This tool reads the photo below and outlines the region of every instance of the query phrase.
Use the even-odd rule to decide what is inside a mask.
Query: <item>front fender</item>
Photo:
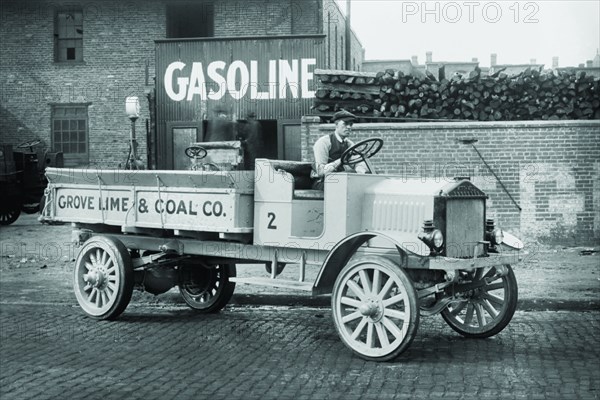
[[[406,239],[375,231],[366,231],[353,234],[343,239],[334,246],[325,259],[317,277],[313,290],[313,294],[327,294],[332,292],[335,281],[340,272],[360,247],[368,241],[373,240],[372,247],[381,250],[382,254],[400,258],[400,266],[405,266],[409,255],[428,256],[430,251],[425,244],[416,239],[411,242],[401,240]]]
[[[504,240],[503,240],[502,244],[514,249],[520,250],[524,248],[524,244],[523,243],[520,239],[506,231],[503,231]]]

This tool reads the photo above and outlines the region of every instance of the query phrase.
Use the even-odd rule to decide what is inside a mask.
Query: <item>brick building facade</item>
[[[123,110],[126,96],[139,96],[141,103],[141,113],[137,128],[142,160],[146,159],[146,131],[151,115],[146,95],[155,89],[155,40],[184,38],[189,34],[210,37],[266,36],[326,34],[337,31],[337,36],[327,37],[326,51],[330,55],[324,66],[329,67],[342,66],[346,56],[342,40],[346,22],[334,0],[263,0],[249,1],[235,0],[213,1],[188,0],[183,2],[166,0],[128,1],[20,1],[2,1],[0,12],[0,81],[0,122],[1,142],[14,145],[35,138],[42,139],[42,147],[65,151],[65,164],[114,167],[125,162],[130,124]],[[359,68],[362,61],[362,47],[354,35],[352,45],[353,63]]]

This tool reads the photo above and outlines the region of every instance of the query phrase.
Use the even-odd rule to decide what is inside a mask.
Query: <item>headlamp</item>
[[[504,242],[504,234],[501,228],[495,228],[490,234],[490,240],[494,245],[498,245]]]
[[[442,232],[438,229],[434,228],[433,221],[429,220],[425,220],[423,228],[423,232],[418,235],[418,238],[424,242],[431,250],[437,252],[441,251],[444,243],[444,238]]]

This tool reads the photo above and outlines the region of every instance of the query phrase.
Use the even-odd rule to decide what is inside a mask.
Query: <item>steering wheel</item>
[[[192,146],[185,149],[185,155],[190,158],[193,159],[202,159],[206,157],[207,155],[207,151],[203,147],[197,146]]]
[[[360,162],[363,162],[372,157],[379,152],[383,145],[383,140],[380,138],[370,138],[359,142],[353,145],[344,151],[340,158],[342,165],[352,166]]]
[[[37,139],[32,139],[34,140],[27,141],[20,144],[15,147],[19,148],[30,148],[35,146],[41,143],[41,140]]]

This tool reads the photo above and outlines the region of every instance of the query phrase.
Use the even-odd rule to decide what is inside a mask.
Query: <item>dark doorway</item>
[[[277,120],[259,120],[262,128],[264,148],[262,152],[258,154],[260,158],[278,159],[278,145],[277,124]]]

